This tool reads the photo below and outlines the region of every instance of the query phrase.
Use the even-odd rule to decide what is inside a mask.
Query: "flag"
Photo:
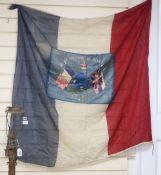
[[[12,5],[11,9],[18,8],[18,31],[17,54],[16,64],[13,88],[13,105],[23,107],[25,111],[24,116],[29,121],[25,126],[22,121],[24,119],[18,116],[14,118],[14,123],[20,148],[22,149],[22,156],[17,159],[27,162],[47,166],[52,166],[59,169],[82,166],[107,159],[110,156],[142,143],[152,141],[151,130],[149,96],[148,58],[149,42],[149,32],[151,13],[151,1],[149,0],[135,7],[114,15],[96,18],[76,19],[66,18],[50,14],[21,5]]]

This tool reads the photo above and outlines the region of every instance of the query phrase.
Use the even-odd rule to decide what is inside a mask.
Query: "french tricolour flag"
[[[54,166],[58,168],[73,167],[102,160],[107,158],[111,155],[115,154],[141,143],[151,141],[150,109],[149,100],[148,60],[149,32],[151,8],[151,1],[146,1],[140,5],[128,10],[115,15],[97,18],[83,19],[71,19],[49,14],[23,6],[17,4],[18,12],[18,42],[17,59],[14,82],[13,95],[13,104],[23,106],[25,110],[25,115],[29,120],[28,125],[23,126],[20,117],[15,119],[18,140],[23,152],[23,156],[18,159],[28,162],[49,166]]]

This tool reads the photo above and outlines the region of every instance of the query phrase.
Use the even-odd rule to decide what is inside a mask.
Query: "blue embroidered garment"
[[[80,103],[104,104],[108,104],[111,102],[113,94],[114,70],[114,58],[113,54],[95,54],[89,55],[72,53],[59,50],[53,49],[51,53],[47,86],[47,91],[49,97],[65,101]]]

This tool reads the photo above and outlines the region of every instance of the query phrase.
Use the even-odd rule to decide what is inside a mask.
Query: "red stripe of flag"
[[[111,45],[110,52],[115,54],[115,71],[114,90],[115,94],[113,102],[109,107],[106,113],[107,122],[108,126],[109,140],[108,147],[108,153],[111,154],[118,152],[143,142],[152,141],[151,130],[150,112],[149,93],[148,63],[149,32],[151,13],[151,1],[146,1],[146,2],[127,11],[115,15],[112,28]]]

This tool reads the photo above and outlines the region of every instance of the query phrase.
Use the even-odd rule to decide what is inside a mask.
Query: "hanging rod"
[[[41,6],[52,7],[50,6],[55,7],[68,7],[79,8],[77,7],[84,8],[109,8],[114,9],[112,8],[119,9],[126,9],[129,7],[127,6],[122,6],[118,7],[110,6],[105,6],[97,5],[99,6],[93,5],[67,5],[59,4],[61,5],[57,4],[34,4],[26,3],[24,4],[16,3],[17,5],[32,6]],[[11,3],[0,3],[0,5],[9,5],[10,7]]]

